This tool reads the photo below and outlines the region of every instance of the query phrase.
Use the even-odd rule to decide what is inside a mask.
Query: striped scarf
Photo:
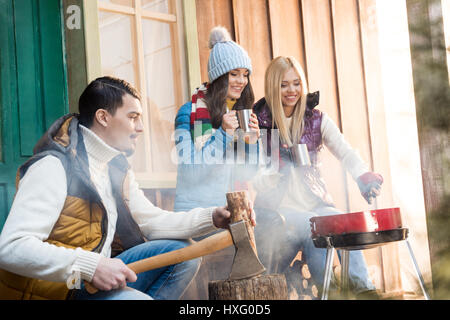
[[[214,129],[212,127],[210,114],[208,110],[204,99],[206,94],[208,85],[205,83],[198,88],[197,88],[192,96],[192,106],[190,118],[190,128],[191,136],[193,140],[196,150],[201,150],[206,143],[211,137]],[[248,183],[245,181],[234,180],[233,186],[233,190],[249,190]],[[235,103],[229,103],[228,108],[232,107]]]
[[[211,121],[210,114],[208,110],[204,99],[207,91],[207,84],[205,83],[198,88],[197,88],[192,96],[192,108],[190,118],[190,127],[191,135],[196,149],[200,151],[211,136],[213,132]]]

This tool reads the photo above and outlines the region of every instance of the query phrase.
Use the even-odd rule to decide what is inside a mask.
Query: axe
[[[187,247],[130,263],[127,266],[137,274],[162,267],[179,263],[210,254],[235,244],[235,254],[229,280],[236,280],[253,277],[259,275],[265,271],[265,267],[261,263],[252,247],[244,219],[235,223],[229,224],[229,231],[227,230],[216,234],[197,242]],[[88,292],[93,294],[99,290],[89,283],[85,281],[85,287]]]

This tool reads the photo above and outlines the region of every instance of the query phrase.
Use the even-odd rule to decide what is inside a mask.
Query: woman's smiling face
[[[248,69],[242,68],[238,68],[240,69],[234,69],[229,72],[228,79],[228,85],[227,98],[236,100],[240,98],[243,91],[246,86],[247,86],[248,82],[248,77],[249,73]]]
[[[284,108],[294,108],[301,96],[301,91],[302,89],[300,77],[294,68],[290,68],[284,75],[281,84],[281,98],[282,104]]]

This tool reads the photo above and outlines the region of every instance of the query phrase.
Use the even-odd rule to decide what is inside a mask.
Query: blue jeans
[[[100,291],[92,295],[86,291],[83,284],[80,290],[74,295],[74,299],[79,300],[175,300],[180,298],[195,276],[200,266],[201,258],[199,258],[141,273],[137,275],[137,281],[133,283],[128,283],[126,288],[108,291]],[[116,257],[120,259],[126,264],[153,256],[182,248],[190,245],[190,241],[174,240],[152,240],[124,251]]]
[[[312,212],[301,212],[286,208],[280,208],[279,212],[285,219],[285,223],[287,231],[286,237],[287,243],[280,262],[280,269],[285,271],[299,250],[302,250],[302,256],[307,264],[312,277],[316,284],[322,287],[324,275],[326,259],[326,248],[316,248],[313,243],[311,236],[310,218],[316,216],[322,216],[339,214],[343,213],[332,207],[323,207]],[[357,293],[368,290],[374,290],[375,287],[368,276],[367,267],[362,254],[361,250],[351,250],[349,253],[349,278],[350,286],[356,294]]]

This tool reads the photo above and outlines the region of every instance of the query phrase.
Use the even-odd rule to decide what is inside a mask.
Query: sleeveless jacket
[[[89,175],[89,167],[87,155],[76,115],[69,114],[57,120],[38,142],[34,149],[34,156],[18,169],[16,180],[16,185],[32,164],[48,155],[52,155],[58,158],[62,163],[66,173],[67,183],[67,196],[61,213],[46,241],[51,244],[68,248],[81,248],[88,251],[101,252],[106,238],[108,220],[106,210],[98,193]],[[116,201],[118,215],[115,235],[112,247],[112,257],[123,251],[145,241],[138,226],[131,216],[127,205],[128,173],[129,165],[127,160],[123,155],[119,155],[109,162],[109,170],[113,194]],[[0,299],[48,299],[55,300],[68,298],[71,294],[65,283],[53,282],[25,277],[5,270],[0,269]]]
[[[318,102],[318,92],[310,95],[314,101],[310,101],[310,96],[308,96],[307,110],[305,111],[304,122],[304,130],[299,143],[308,145],[307,146],[312,166],[299,168],[302,176],[302,180],[307,186],[312,195],[320,199],[323,204],[329,206],[334,205],[330,195],[327,190],[323,179],[318,168],[320,164],[319,157],[319,153],[323,147],[322,135],[321,132],[322,114],[319,110],[314,109]],[[261,98],[255,105],[253,109],[258,118],[259,124],[261,129],[266,129],[267,134],[266,153],[269,158],[271,155],[271,129],[277,129],[276,123],[272,125],[273,119],[271,111],[265,99]],[[255,206],[277,208],[285,192],[279,192],[281,188],[287,188],[287,183],[286,181],[289,175],[285,174],[278,184],[277,189],[279,191],[272,194],[269,192],[260,192],[255,200]],[[279,144],[279,170],[282,174],[288,172],[288,168],[293,165],[291,159],[289,148],[282,147],[281,142]],[[270,198],[270,202],[265,200]]]

